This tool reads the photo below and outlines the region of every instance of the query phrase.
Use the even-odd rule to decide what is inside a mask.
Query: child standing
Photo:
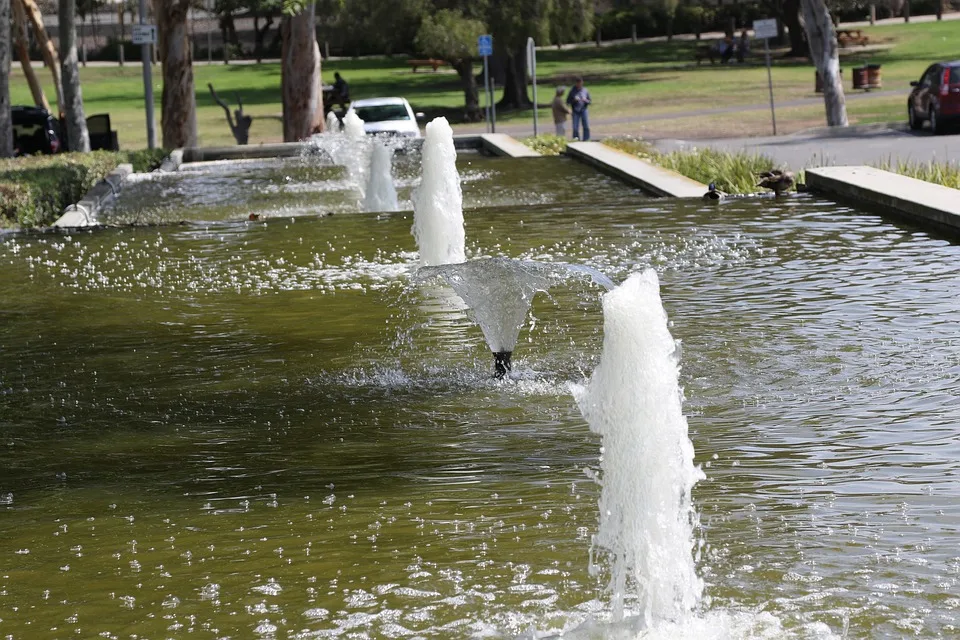
[[[564,91],[564,87],[557,87],[555,97],[552,103],[552,110],[555,126],[556,136],[566,137],[565,126],[567,115],[571,112],[564,103],[563,95]]]

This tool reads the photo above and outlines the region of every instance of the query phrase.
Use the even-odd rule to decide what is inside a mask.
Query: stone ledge
[[[805,170],[807,187],[813,192],[872,207],[919,226],[930,227],[956,235],[960,233],[960,190],[955,189],[867,166],[838,166]]]
[[[479,136],[484,149],[498,156],[502,156],[514,158],[529,157],[543,157],[540,153],[534,150],[510,136],[506,134],[501,134],[494,133],[490,134],[482,134]]]
[[[629,184],[656,196],[664,197],[701,198],[709,187],[675,172],[654,165],[629,154],[598,142],[570,142],[567,147],[567,154]]]
[[[62,215],[53,223],[54,227],[70,228],[96,226],[100,224],[98,217],[100,210],[115,197],[121,187],[123,180],[133,172],[132,164],[120,164],[103,179],[89,190],[80,201],[67,207]]]

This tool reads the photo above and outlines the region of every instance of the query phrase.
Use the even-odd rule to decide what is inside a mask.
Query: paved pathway
[[[657,148],[664,151],[693,147],[710,147],[728,150],[743,150],[765,154],[773,158],[777,163],[795,169],[811,166],[842,165],[875,165],[890,161],[960,161],[960,134],[934,136],[929,130],[911,131],[904,125],[867,125],[838,130],[820,129],[782,137],[742,138],[688,141],[671,139],[655,141]]]

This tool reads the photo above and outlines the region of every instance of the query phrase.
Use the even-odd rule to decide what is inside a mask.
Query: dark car
[[[925,121],[929,121],[931,129],[935,134],[943,133],[951,122],[960,121],[960,61],[934,63],[924,72],[919,81],[910,82],[913,89],[908,100],[908,119],[911,129],[920,129]]]
[[[59,123],[44,108],[24,106],[14,106],[11,110],[13,129],[15,155],[52,154],[60,152],[62,147]]]

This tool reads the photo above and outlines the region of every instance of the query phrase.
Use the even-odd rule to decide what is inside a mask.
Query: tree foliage
[[[432,15],[425,16],[416,35],[415,42],[415,49],[424,55],[450,61],[474,58],[477,53],[476,49],[478,37],[486,32],[486,24],[480,20],[465,17],[460,10],[443,9]]]

